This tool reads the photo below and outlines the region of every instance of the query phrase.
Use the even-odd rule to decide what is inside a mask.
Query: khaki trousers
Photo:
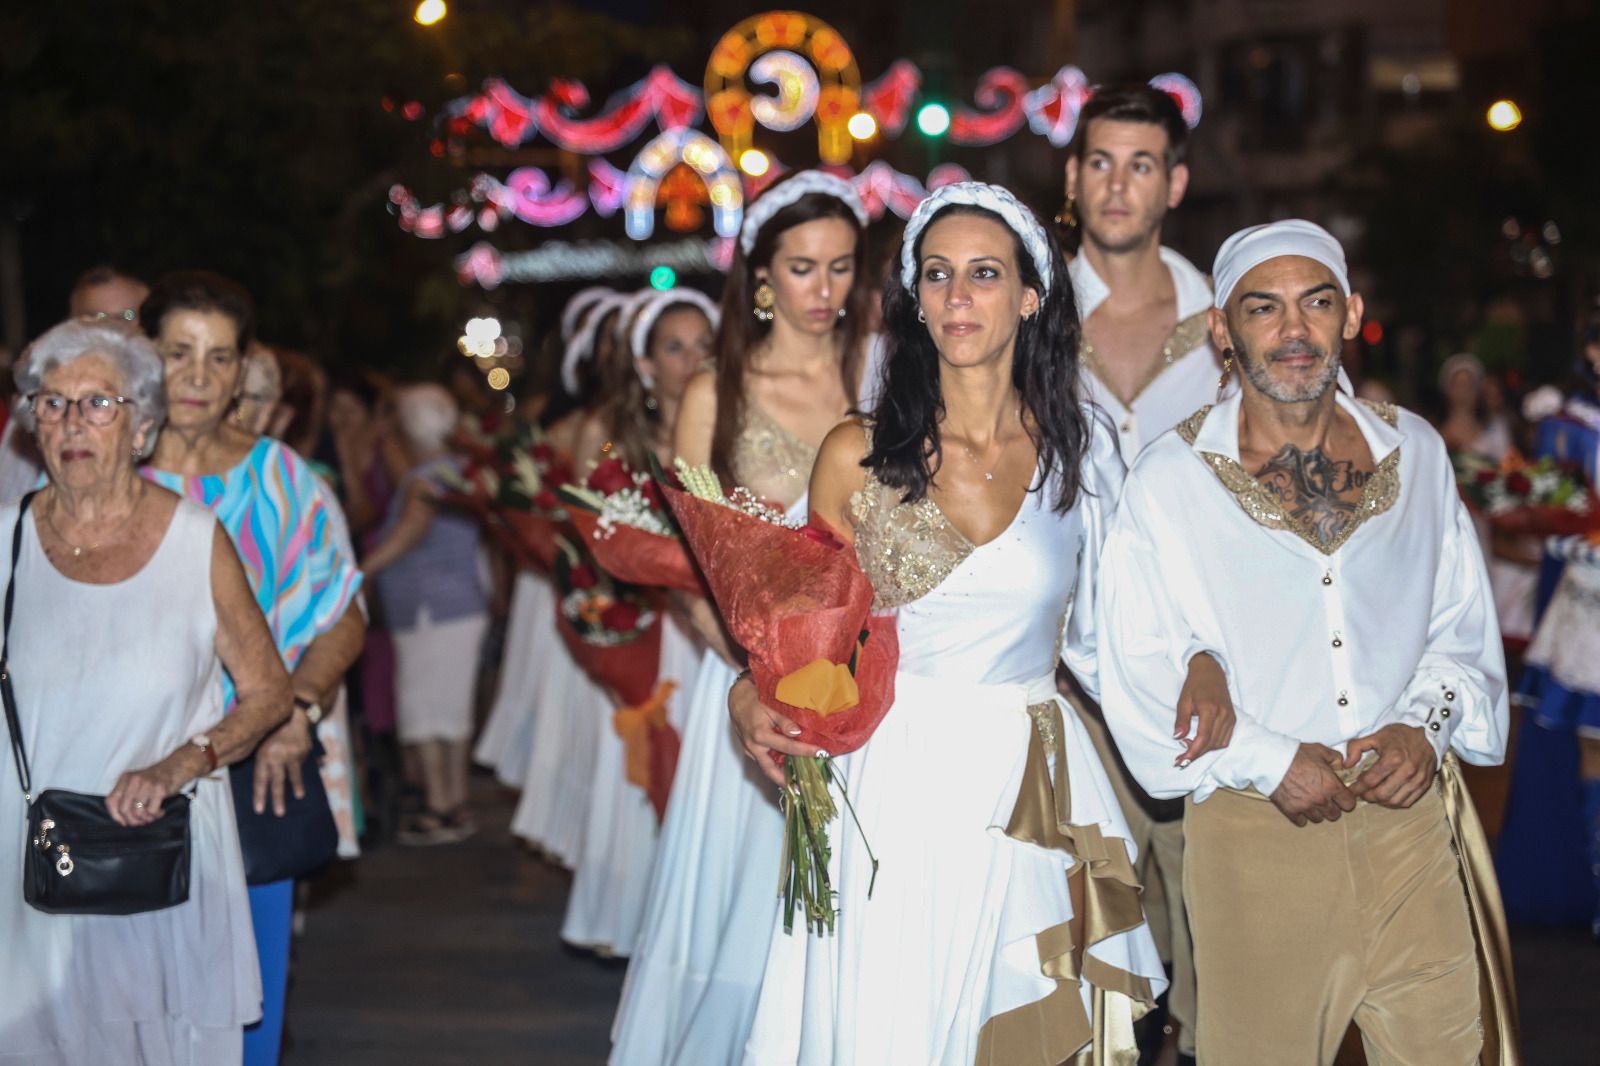
[[[1437,785],[1409,810],[1394,810],[1364,803],[1338,821],[1297,828],[1259,794],[1222,791],[1186,810],[1185,884],[1198,976],[1198,1055],[1201,1066],[1308,1066],[1331,1063],[1352,1018],[1362,1032],[1369,1066],[1460,1066],[1478,1062],[1482,1045],[1479,977],[1465,893]]]

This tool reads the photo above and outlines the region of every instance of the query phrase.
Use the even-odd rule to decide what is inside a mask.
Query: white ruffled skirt
[[[744,1061],[751,1066],[918,1063],[945,1066],[1056,1066],[1098,1040],[1112,1062],[1133,1062],[1132,1023],[1166,986],[1164,971],[1139,905],[1125,823],[1104,769],[1075,715],[1058,698],[1050,676],[1028,685],[977,685],[899,674],[894,707],[865,746],[836,760],[861,828],[843,804],[829,831],[839,914],[833,935],[809,936],[799,914],[792,935],[775,922],[759,1005]],[[1083,930],[1074,924],[1073,891],[1086,901]],[[868,844],[880,862],[872,898]]]
[[[535,694],[531,751],[521,796],[513,816],[511,831],[554,861],[570,868],[575,864],[587,825],[593,770],[602,728],[608,731],[612,704],[602,688],[593,683],[571,656],[555,629],[553,605],[550,639],[554,646]]]
[[[763,967],[763,950],[776,913],[782,825],[773,789],[739,747],[727,713],[727,694],[737,675],[715,652],[706,652],[685,712],[682,753],[650,884],[644,924],[627,975],[613,1033],[612,1066],[709,1066],[737,1062],[752,1020]]]
[[[505,641],[505,650],[497,695],[474,751],[474,762],[491,769],[502,784],[520,789],[526,781],[533,745],[535,701],[541,680],[554,656],[562,653],[554,619],[554,592],[550,579],[525,569],[517,573],[512,594]]]
[[[598,738],[586,828],[574,861],[574,875],[561,935],[570,944],[625,958],[633,953],[644,915],[646,896],[657,853],[658,829],[656,814],[643,789],[625,778],[625,746],[607,716]],[[681,733],[683,716],[700,663],[700,646],[670,614],[664,619],[661,638],[660,681],[671,681],[679,687],[667,702],[667,719]]]

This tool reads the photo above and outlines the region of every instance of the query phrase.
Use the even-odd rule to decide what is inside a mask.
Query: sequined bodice
[[[875,480],[869,471],[865,487],[850,498],[848,517],[853,526],[858,559],[876,589],[874,610],[896,610],[900,644],[900,670],[918,675],[948,677],[979,683],[1020,683],[1049,672],[1057,656],[1057,641],[1077,582],[1080,548],[1085,534],[1081,507],[1059,516],[1048,507],[1049,490],[1029,493],[1011,524],[995,539],[975,547],[928,498],[913,504],[901,504],[898,491]]]
[[[806,495],[818,449],[795,436],[752,403],[746,402],[742,427],[735,440],[730,464],[736,481],[762,498],[787,507]]]

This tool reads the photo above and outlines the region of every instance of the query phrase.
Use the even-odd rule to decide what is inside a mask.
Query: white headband
[[[618,293],[604,295],[591,306],[565,347],[561,369],[561,380],[564,388],[569,395],[577,395],[579,389],[577,370],[579,364],[592,355],[599,325],[609,312],[622,306],[626,298]]]
[[[641,309],[657,296],[660,291],[651,287],[646,287],[624,295],[620,313],[613,325],[615,339],[620,343],[628,343],[631,338],[631,328],[633,321]]]
[[[560,319],[560,334],[563,342],[570,341],[585,312],[603,297],[611,294],[615,291],[606,286],[592,286],[581,290],[570,299],[562,312]]]
[[[1217,253],[1213,269],[1216,307],[1223,308],[1241,279],[1253,268],[1271,259],[1286,256],[1301,256],[1323,264],[1334,274],[1346,297],[1351,293],[1344,251],[1336,238],[1324,228],[1312,222],[1300,219],[1291,219],[1247,228],[1235,233],[1224,242]]]
[[[1052,285],[1054,265],[1046,232],[1033,213],[1004,187],[969,180],[945,185],[934,191],[917,206],[905,230],[901,249],[902,283],[914,295],[917,290],[916,242],[921,233],[939,210],[950,204],[974,206],[995,213],[1016,233],[1029,255],[1046,293]]]
[[[815,193],[829,196],[840,201],[850,209],[860,225],[864,228],[869,224],[868,214],[862,201],[848,181],[819,170],[807,170],[799,173],[773,186],[747,209],[740,232],[740,247],[747,257],[753,249],[763,226],[782,209],[795,203],[806,195]]]
[[[654,387],[654,378],[640,367],[638,360],[648,354],[647,347],[650,332],[663,313],[676,307],[692,306],[703,312],[715,333],[720,321],[720,309],[706,294],[692,288],[674,289],[661,291],[657,296],[643,307],[637,315],[631,330],[631,348],[634,358],[635,369],[641,381],[648,390]]]

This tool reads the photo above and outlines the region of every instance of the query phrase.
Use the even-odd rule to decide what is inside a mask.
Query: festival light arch
[[[736,235],[742,221],[744,197],[740,177],[723,148],[704,133],[688,128],[680,128],[662,133],[649,142],[634,160],[624,180],[623,206],[626,235],[635,240],[647,240],[654,231],[658,195],[669,172],[681,162],[695,173],[704,185],[716,233],[725,239]]]
[[[838,32],[818,18],[796,11],[771,11],[745,19],[721,37],[711,53],[705,73],[705,104],[707,115],[729,157],[736,159],[752,144],[755,124],[780,132],[792,131],[814,119],[817,125],[819,156],[823,164],[838,165],[848,161],[853,148],[846,123],[860,107],[861,91],[859,73],[852,50]],[[747,83],[776,86],[777,96],[752,93]]]

